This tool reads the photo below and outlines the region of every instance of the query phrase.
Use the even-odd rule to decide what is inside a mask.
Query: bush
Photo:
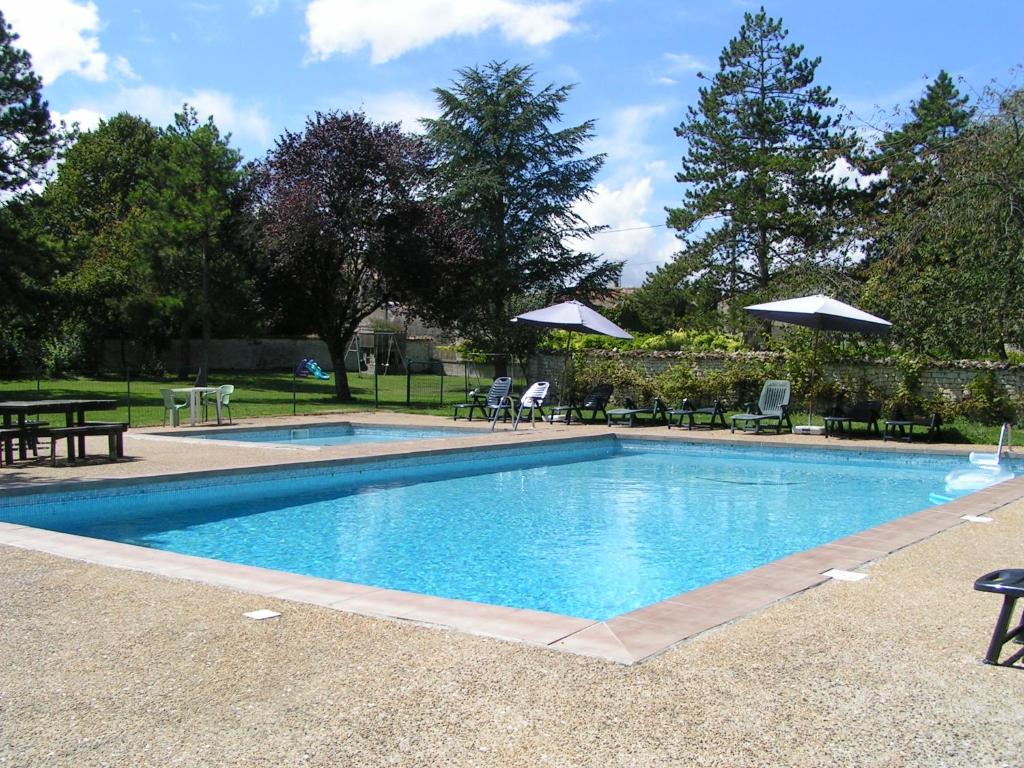
[[[44,374],[48,377],[54,377],[75,371],[81,366],[85,359],[85,340],[86,328],[83,322],[75,320],[65,320],[61,324],[56,334],[43,339],[40,346],[40,358]]]
[[[959,403],[959,412],[966,418],[988,425],[993,425],[1015,421],[1016,415],[1015,405],[1008,395],[1005,387],[993,371],[984,371],[976,376],[967,386],[967,397]]]
[[[638,403],[645,403],[655,396],[654,382],[643,369],[634,365],[630,365],[619,359],[603,357],[599,358],[579,355],[574,356],[569,389],[574,399],[579,400],[598,384],[607,383],[614,387],[612,402],[617,405],[622,405],[627,396]]]
[[[621,339],[598,335],[573,333],[570,346],[575,350],[596,349],[628,351],[724,351],[728,352],[740,350],[743,342],[739,336],[711,331],[676,330],[658,334],[636,334],[633,339]],[[539,343],[538,348],[545,351],[561,351],[565,349],[568,335],[566,331],[552,331]]]

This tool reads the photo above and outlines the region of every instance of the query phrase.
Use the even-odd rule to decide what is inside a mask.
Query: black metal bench
[[[108,454],[111,460],[116,460],[124,457],[123,436],[128,429],[128,425],[124,423],[89,422],[69,427],[57,427],[40,430],[40,435],[51,439],[50,445],[51,465],[56,466],[56,457],[55,448],[58,440],[68,438],[78,438],[78,454],[76,458],[75,439],[68,439],[68,463],[74,462],[78,458],[85,458],[85,443],[84,438],[88,436],[106,436],[108,440]]]

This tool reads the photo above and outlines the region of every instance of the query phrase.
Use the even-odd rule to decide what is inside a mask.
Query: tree
[[[352,400],[345,367],[346,352],[358,326],[369,314],[391,301],[399,301],[414,311],[439,317],[456,310],[464,300],[462,277],[480,268],[471,247],[437,207],[426,202],[431,162],[429,150],[421,140],[402,134],[397,124],[374,124],[361,113],[319,113],[308,119],[303,133],[286,132],[254,171],[252,206],[259,223],[259,238],[270,280],[289,283],[329,349],[335,372],[336,396],[343,401]]]
[[[767,292],[779,275],[810,265],[842,261],[853,192],[836,183],[831,172],[836,161],[851,149],[853,142],[836,117],[826,114],[837,105],[828,88],[813,85],[819,59],[802,58],[803,46],[784,43],[789,33],[763,10],[746,16],[738,35],[722,51],[719,70],[699,92],[699,106],[690,108],[675,133],[687,142],[681,170],[675,178],[686,186],[681,207],[668,209],[668,226],[677,229],[686,246],[679,257],[687,274],[713,282],[727,299],[752,291]]]
[[[989,94],[992,114],[930,144],[920,145],[914,181],[891,196],[875,235],[876,262],[871,265],[865,294],[871,305],[892,319],[894,337],[907,349],[940,357],[962,357],[995,354],[1005,358],[1005,344],[1020,341],[1024,328],[1019,309],[1024,300],[1024,90]]]
[[[41,98],[42,80],[31,70],[31,57],[27,52],[13,46],[18,37],[0,12],[0,197],[7,198],[39,179],[63,142],[63,137],[52,125],[47,103]]]
[[[174,123],[162,132],[160,144],[161,163],[152,190],[152,225],[155,232],[164,242],[170,265],[179,277],[176,284],[184,286],[184,312],[180,321],[182,348],[186,351],[192,323],[197,319],[201,329],[200,359],[196,385],[206,386],[209,367],[209,353],[214,311],[211,299],[211,276],[215,267],[225,263],[231,239],[230,226],[241,209],[242,174],[240,153],[229,146],[230,135],[222,137],[211,115],[205,123],[200,123],[195,110],[186,104],[181,112],[175,115]],[[187,369],[187,356],[183,360]]]
[[[48,164],[63,145],[65,136],[52,125],[47,103],[41,98],[42,80],[32,71],[30,54],[14,46],[18,37],[0,12],[0,207],[0,289],[9,310],[0,322],[0,354],[10,366],[21,352],[22,345],[13,342],[31,335],[32,316],[39,305],[40,284],[48,279],[49,263],[43,250],[31,235],[32,228],[26,220],[25,190],[45,174]]]
[[[169,322],[168,307],[153,258],[154,244],[145,239],[143,221],[148,211],[142,191],[149,188],[155,168],[160,132],[146,120],[123,112],[80,134],[65,154],[55,176],[43,192],[38,208],[40,224],[61,268],[61,276],[50,286],[64,313],[82,320],[87,334],[95,341],[114,337],[121,341],[123,364],[125,341],[133,339],[156,345]]]
[[[604,262],[592,253],[575,250],[569,242],[585,240],[602,228],[587,224],[573,206],[591,197],[593,181],[603,163],[603,155],[583,156],[583,146],[593,135],[594,121],[559,129],[562,108],[571,90],[571,86],[536,88],[530,68],[493,62],[482,68],[463,68],[451,89],[435,88],[441,116],[422,121],[438,157],[439,189],[445,208],[475,236],[483,262],[482,268],[461,278],[471,285],[474,299],[463,307],[455,325],[457,331],[478,349],[497,353],[495,375],[506,375],[506,353],[521,354],[536,342],[535,332],[519,329],[509,321],[517,309],[539,307],[557,298],[593,298],[605,294],[621,272],[621,264]]]

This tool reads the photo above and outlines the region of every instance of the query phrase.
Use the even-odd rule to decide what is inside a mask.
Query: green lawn
[[[209,385],[233,384],[236,389],[231,401],[232,416],[237,419],[265,416],[338,412],[372,409],[451,415],[451,403],[464,402],[466,389],[489,385],[489,380],[466,379],[462,376],[416,375],[379,376],[349,373],[349,384],[356,402],[342,404],[334,399],[334,380],[294,379],[290,373],[247,374],[218,374],[210,376]],[[191,386],[193,382],[170,377],[137,379],[128,383],[122,378],[72,378],[45,380],[16,380],[0,381],[0,399],[25,399],[95,397],[116,399],[119,406],[115,418],[135,426],[160,425],[165,417],[160,389]]]
[[[371,409],[451,416],[451,404],[464,401],[467,388],[486,387],[491,380],[429,374],[378,376],[350,373],[348,381],[356,402],[343,404],[334,400],[333,380],[294,379],[290,373],[218,374],[210,377],[210,386],[232,383],[236,388],[231,404],[233,418],[240,419],[290,414],[340,413]],[[119,406],[115,418],[136,427],[160,425],[165,417],[159,389],[191,386],[192,382],[169,377],[138,379],[127,383],[122,377],[0,381],[0,399],[21,399],[99,397],[117,399]],[[979,444],[996,444],[1000,428],[959,419],[944,427],[943,439],[948,442]],[[797,413],[792,416],[794,424],[807,423],[806,415]],[[517,391],[523,391],[524,381],[514,384]],[[823,424],[817,416],[812,423]]]

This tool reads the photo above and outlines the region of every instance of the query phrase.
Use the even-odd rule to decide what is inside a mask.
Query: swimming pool
[[[190,438],[224,441],[267,443],[312,446],[327,446],[459,437],[475,434],[482,434],[484,430],[432,427],[401,427],[341,423],[337,424],[274,428],[260,428],[200,433],[190,433]]]
[[[130,484],[121,487],[0,499],[0,520],[212,558],[368,585],[602,620],[927,507],[929,493],[941,486],[946,472],[963,459],[919,455],[701,445],[609,437],[411,457],[217,474],[201,478]]]

